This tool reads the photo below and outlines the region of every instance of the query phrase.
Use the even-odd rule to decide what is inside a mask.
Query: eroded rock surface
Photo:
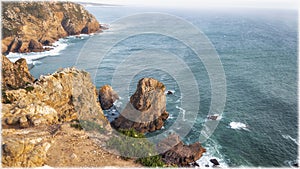
[[[119,97],[117,93],[113,90],[111,86],[107,85],[105,85],[101,87],[99,91],[99,98],[102,110],[106,110],[112,107],[114,102],[119,99]]]
[[[162,153],[162,157],[164,162],[167,164],[174,165],[174,164],[180,167],[185,167],[190,166],[190,164],[195,162],[203,156],[201,155],[207,151],[201,146],[202,145],[198,142],[189,145],[185,145],[180,139],[178,135],[174,134],[166,138],[166,139],[159,143],[157,147],[158,151]]]
[[[143,133],[150,132],[161,129],[164,124],[164,122],[168,117],[168,112],[166,112],[166,97],[164,93],[165,92],[165,88],[164,84],[152,78],[142,78],[138,83],[136,92],[131,96],[130,101],[120,115],[116,120],[112,121],[112,126],[118,129],[128,129],[133,128],[138,131]]]
[[[118,167],[122,166],[131,167],[140,167],[140,165],[131,160],[122,160],[119,156],[109,153],[100,146],[91,138],[90,134],[83,130],[79,130],[71,127],[69,123],[65,123],[61,125],[42,126],[22,129],[2,129],[2,167],[39,167],[43,166],[58,167],[103,167],[114,166]],[[105,135],[97,137],[97,141],[102,142],[106,142]]]
[[[20,59],[13,63],[6,57],[2,55],[2,90],[13,89],[24,87],[28,84],[32,83],[34,80],[33,76],[30,73],[28,69],[27,63],[25,59]]]
[[[93,121],[103,126],[109,126],[107,120],[104,116],[103,112],[97,101],[97,95],[95,86],[92,83],[89,73],[72,68],[66,68],[47,76],[42,76],[33,84],[24,89],[10,90],[5,91],[6,104],[3,104],[2,117],[2,125],[9,128],[17,126],[23,128],[33,126],[38,126],[44,124],[48,125],[71,121],[74,120],[86,120]]]
[[[17,52],[36,52],[46,50],[43,47],[51,44],[60,38],[70,35],[76,35],[82,33],[87,34],[96,32],[100,30],[100,25],[94,16],[84,9],[84,7],[78,4],[70,2],[2,2],[2,26],[3,24],[2,33],[2,53]]]

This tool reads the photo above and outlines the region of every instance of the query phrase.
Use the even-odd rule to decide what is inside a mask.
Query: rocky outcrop
[[[93,135],[83,130],[74,129],[68,122],[61,125],[54,125],[43,127],[39,127],[20,129],[3,129],[2,132],[2,167],[39,167],[43,166],[58,167],[101,167],[114,166],[118,167],[122,166],[131,167],[140,167],[140,165],[132,161],[134,160],[124,160],[113,154],[109,153],[95,142],[95,140],[91,139]],[[97,142],[107,142],[106,133],[97,137]]]
[[[50,45],[60,38],[70,35],[76,35],[82,33],[87,34],[99,31],[100,29],[100,25],[94,16],[87,11],[79,4],[68,2],[51,2],[2,2],[2,53],[17,52],[36,52],[45,50],[42,45]]]
[[[34,79],[31,75],[28,69],[28,67],[25,59],[20,59],[13,63],[6,57],[2,55],[2,90],[13,89],[24,87],[28,84],[32,83],[34,80]]]
[[[87,72],[74,69],[75,68],[66,68],[47,76],[42,76],[31,85],[26,87],[25,89],[12,90],[8,90],[1,95],[5,95],[6,104],[2,104],[2,126],[5,128],[14,128],[19,127],[24,128],[32,126],[48,125],[71,121],[74,120],[82,120],[94,122],[103,127],[110,127],[107,120],[104,116],[103,112],[97,101],[97,92],[95,86],[92,84],[90,76]]]
[[[102,110],[106,110],[112,107],[114,102],[119,99],[119,97],[117,93],[113,90],[111,86],[107,85],[105,85],[101,87],[99,91],[99,98]]]
[[[202,154],[207,151],[203,148],[199,142],[194,143],[190,145],[185,145],[180,139],[178,135],[173,134],[168,137],[157,145],[157,149],[162,153],[162,158],[165,163],[169,165],[174,165],[174,164],[180,167],[186,167],[190,166],[190,164],[195,162],[202,157]]]
[[[12,129],[6,129],[2,131],[2,167],[36,167],[41,166],[45,163],[46,159],[46,154],[49,149],[51,145],[51,136],[49,132],[40,130],[35,132],[30,130],[24,131],[20,130],[20,131]]]
[[[166,112],[166,97],[164,93],[165,92],[165,88],[164,84],[152,78],[142,78],[138,83],[136,92],[131,96],[130,101],[120,115],[116,120],[112,121],[111,125],[118,129],[128,129],[133,128],[138,131],[143,133],[148,132],[152,132],[161,129],[165,121],[168,117],[168,112]]]

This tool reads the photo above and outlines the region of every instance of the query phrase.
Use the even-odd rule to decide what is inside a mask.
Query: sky
[[[288,8],[286,9],[298,8],[299,6],[298,0],[69,0],[71,1],[75,1],[80,2],[78,1],[91,2],[109,4],[127,5],[144,6],[149,6],[170,7],[190,8],[211,7],[233,7],[266,8]]]

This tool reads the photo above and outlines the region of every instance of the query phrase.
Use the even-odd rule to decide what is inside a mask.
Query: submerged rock
[[[99,91],[99,98],[102,110],[106,110],[112,107],[114,102],[119,99],[119,97],[117,93],[113,90],[111,86],[108,85],[102,86]]]
[[[120,115],[116,120],[112,121],[111,125],[118,129],[129,129],[133,128],[139,132],[145,133],[146,132],[152,132],[161,129],[164,124],[164,122],[168,117],[168,112],[166,112],[166,96],[164,95],[165,89],[164,84],[152,78],[142,78],[138,83],[136,92],[131,96],[130,101]]]

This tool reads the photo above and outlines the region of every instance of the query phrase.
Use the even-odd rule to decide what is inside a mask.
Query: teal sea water
[[[225,71],[227,91],[226,105],[218,126],[211,137],[203,145],[208,151],[198,162],[202,165],[209,164],[209,158],[216,158],[220,161],[222,166],[237,167],[243,166],[256,167],[288,167],[298,159],[298,130],[297,87],[298,44],[297,11],[261,9],[230,9],[226,10],[216,9],[182,10],[168,9],[156,9],[120,6],[108,6],[102,7],[88,6],[87,8],[102,23],[109,24],[122,17],[142,12],[163,12],[178,16],[193,24],[205,34],[216,48]],[[193,51],[181,43],[168,37],[154,34],[146,34],[129,38],[116,46],[103,61],[103,66],[99,68],[95,84],[98,88],[105,84],[110,84],[114,71],[120,62],[120,58],[125,57],[133,51],[140,51],[150,48],[167,50],[182,57],[194,74],[196,80],[200,85],[199,89],[201,100],[197,119],[190,132],[183,140],[187,143],[196,142],[198,139],[209,109],[211,98],[210,82],[204,64],[195,55]],[[90,36],[81,36],[79,37],[69,37],[58,41],[59,49],[46,54],[17,55],[13,54],[9,56],[12,60],[19,56],[31,58],[35,66],[31,69],[31,73],[37,78],[41,75],[51,73],[62,67],[74,66],[79,53]],[[189,113],[180,107],[181,95],[177,82],[168,73],[158,70],[143,70],[133,78],[129,91],[134,92],[138,80],[143,77],[153,77],[161,81],[167,86],[167,90],[175,91],[174,95],[167,95],[167,110],[171,116],[166,123],[164,131],[174,123],[179,114]],[[86,71],[93,71],[94,67],[90,66],[89,58],[98,56],[92,56],[89,52],[84,52],[86,63]],[[112,34],[119,29],[114,27],[106,30],[101,34],[92,36],[101,36],[108,33]],[[99,46],[105,45],[105,40]],[[188,103],[191,107],[194,103]]]

